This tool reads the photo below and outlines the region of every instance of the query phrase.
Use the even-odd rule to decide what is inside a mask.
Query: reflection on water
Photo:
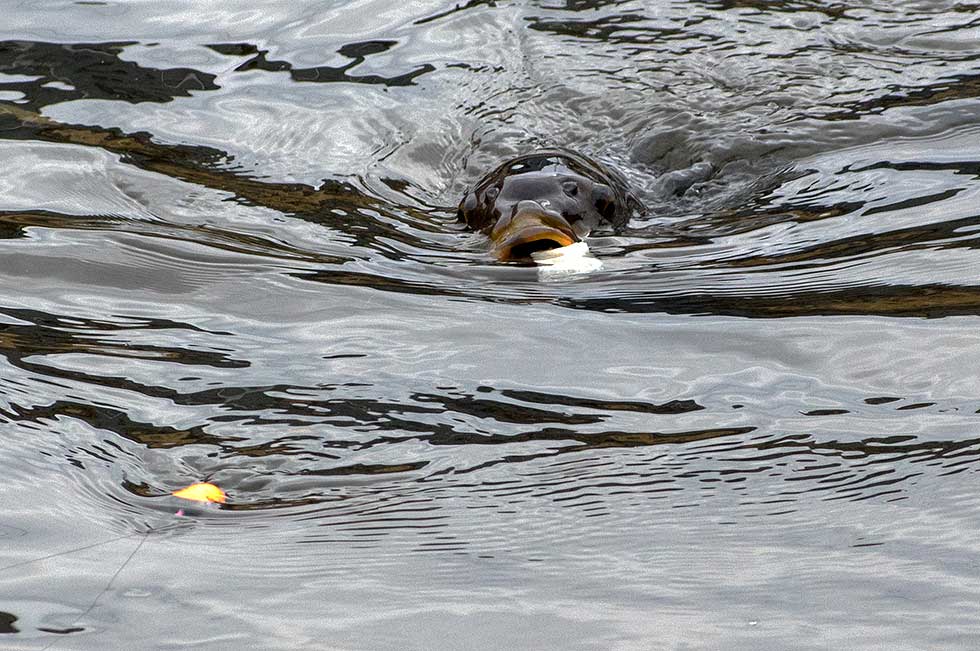
[[[76,5],[8,8],[0,56],[0,418],[5,476],[0,534],[0,641],[14,648],[243,648],[493,648],[975,648],[979,503],[971,480],[980,467],[980,363],[978,49],[973,8],[953,3],[873,3],[851,8],[807,2],[392,3],[339,1],[314,5]],[[621,232],[596,232],[589,243],[603,270],[543,283],[531,268],[493,263],[483,238],[456,223],[455,206],[465,188],[501,159],[540,146],[568,146],[617,166],[651,210]],[[221,508],[179,505],[169,492],[194,481],[213,481],[230,494]]]

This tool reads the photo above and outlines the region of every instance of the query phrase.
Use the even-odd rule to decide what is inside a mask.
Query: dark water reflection
[[[89,4],[7,7],[0,49],[0,452],[5,474],[0,521],[0,647],[16,649],[199,648],[974,649],[977,643],[980,410],[980,286],[977,271],[980,109],[976,7],[959,3],[685,2],[409,3],[339,1],[314,5]],[[538,146],[569,146],[618,166],[651,209],[622,233],[598,232],[589,243],[604,269],[557,279],[489,261],[482,238],[457,226],[453,209],[464,188],[499,159]],[[231,497],[220,509],[178,505],[168,492],[199,479],[221,484]]]

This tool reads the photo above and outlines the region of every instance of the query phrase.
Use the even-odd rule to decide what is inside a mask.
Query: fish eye
[[[492,186],[485,191],[484,196],[487,201],[491,202],[495,200],[499,194],[499,188],[496,186]]]
[[[562,188],[566,195],[573,197],[578,194],[578,184],[573,181],[566,181],[561,184]]]
[[[611,219],[615,212],[615,198],[611,189],[605,185],[598,185],[593,188],[592,196],[595,207],[602,216],[607,219]]]

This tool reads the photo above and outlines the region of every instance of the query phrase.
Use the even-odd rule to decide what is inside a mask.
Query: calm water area
[[[980,5],[968,0],[645,0],[12,1],[0,4],[0,650],[171,649],[239,650],[510,649],[561,650],[976,650],[980,640]],[[554,277],[489,258],[486,238],[457,224],[456,206],[468,186],[507,157],[555,145],[575,149],[618,169],[649,208],[624,230],[595,232],[588,243],[603,269]],[[198,480],[227,490],[227,504],[194,506],[169,494]]]

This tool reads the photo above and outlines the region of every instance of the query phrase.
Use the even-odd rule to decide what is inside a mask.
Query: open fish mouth
[[[491,235],[493,243],[492,254],[501,261],[531,261],[531,253],[564,247],[581,240],[563,219],[548,214],[536,212],[520,212],[502,229],[494,231]]]

